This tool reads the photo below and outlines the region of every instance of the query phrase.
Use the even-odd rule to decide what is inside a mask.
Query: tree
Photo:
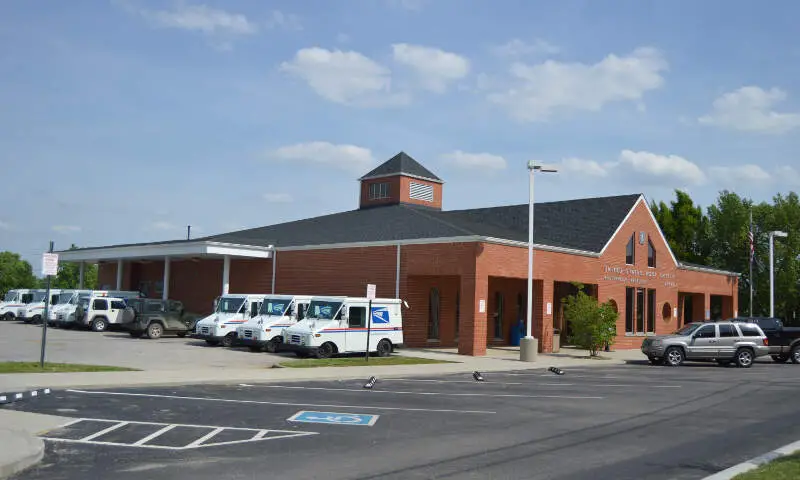
[[[651,209],[668,242],[671,249],[676,256],[686,262],[701,264],[705,264],[707,260],[709,243],[708,219],[703,213],[702,209],[699,205],[695,205],[689,194],[680,190],[675,190],[676,200],[670,202],[669,206],[662,201],[658,204],[651,202]]]
[[[609,302],[601,304],[593,297],[585,293],[580,287],[577,294],[568,296],[564,300],[565,304],[564,315],[570,325],[571,333],[568,341],[589,351],[591,356],[597,356],[600,349],[607,345],[611,345],[616,337],[616,324],[618,317],[618,313]]]
[[[29,262],[21,259],[20,255],[9,251],[0,252],[0,294],[4,295],[9,289],[20,288],[35,288],[37,280],[33,273],[33,269]]]
[[[59,267],[58,274],[51,283],[52,288],[69,289],[75,289],[80,288],[80,266],[76,263],[59,262]],[[92,264],[86,264],[84,271],[84,283],[83,288],[88,289],[95,289],[97,284],[97,266]],[[69,250],[74,250],[78,248],[76,245],[72,244]]]

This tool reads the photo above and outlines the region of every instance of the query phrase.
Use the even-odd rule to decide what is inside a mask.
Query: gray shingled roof
[[[527,242],[528,213],[527,204],[469,210],[441,211],[423,207],[402,204],[376,208],[350,211],[275,225],[250,229],[197,239],[247,245],[285,247],[342,243],[375,242],[465,236],[484,236],[523,242]],[[631,195],[541,203],[537,203],[535,211],[535,243],[545,245],[595,252],[599,253],[641,195]]]
[[[441,179],[406,153],[402,151],[374,169],[362,177],[361,180],[392,175],[403,174],[417,177],[440,183],[442,183]]]

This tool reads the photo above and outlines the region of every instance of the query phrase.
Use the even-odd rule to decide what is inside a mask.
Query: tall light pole
[[[769,234],[769,246],[770,268],[770,317],[774,317],[774,237],[779,237],[784,238],[788,236],[787,232],[779,231],[771,231]]]
[[[541,167],[532,160],[528,162],[529,178],[529,207],[528,242],[528,270],[526,336],[520,340],[520,361],[531,362],[535,361],[538,353],[538,343],[532,334],[533,294],[533,268],[534,216],[534,176],[537,171],[541,172],[554,173],[558,171],[555,169]]]

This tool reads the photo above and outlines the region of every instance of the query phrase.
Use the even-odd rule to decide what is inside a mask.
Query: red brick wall
[[[454,347],[456,343],[456,301],[459,294],[460,278],[456,276],[414,276],[409,279],[410,286],[404,298],[411,308],[403,311],[404,319],[404,341],[409,345],[439,347]],[[428,339],[428,330],[430,315],[430,307],[431,291],[435,287],[439,292],[439,339]]]
[[[413,178],[404,176],[394,176],[365,180],[361,182],[360,191],[360,206],[364,207],[402,203],[408,203],[428,206],[434,208],[441,209],[442,205],[443,184]],[[433,186],[433,202],[429,202],[410,198],[410,183],[413,182]],[[389,198],[369,200],[369,185],[377,183],[387,183],[389,186]]]

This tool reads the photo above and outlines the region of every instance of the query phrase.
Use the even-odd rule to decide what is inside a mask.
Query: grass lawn
[[[282,367],[299,368],[323,367],[334,366],[342,367],[351,366],[365,366],[400,365],[423,364],[452,363],[458,363],[453,362],[423,358],[403,356],[391,356],[389,357],[370,357],[369,362],[363,357],[345,357],[339,358],[317,359],[312,358],[306,359],[288,360],[279,363]]]
[[[800,453],[796,453],[788,456],[781,457],[771,462],[756,469],[736,476],[732,480],[793,480],[800,479]]]
[[[118,371],[135,371],[135,369],[121,367],[98,365],[71,364],[59,363],[51,363],[45,362],[44,368],[40,368],[40,362],[0,362],[0,374],[21,373],[69,372],[95,372]]]

